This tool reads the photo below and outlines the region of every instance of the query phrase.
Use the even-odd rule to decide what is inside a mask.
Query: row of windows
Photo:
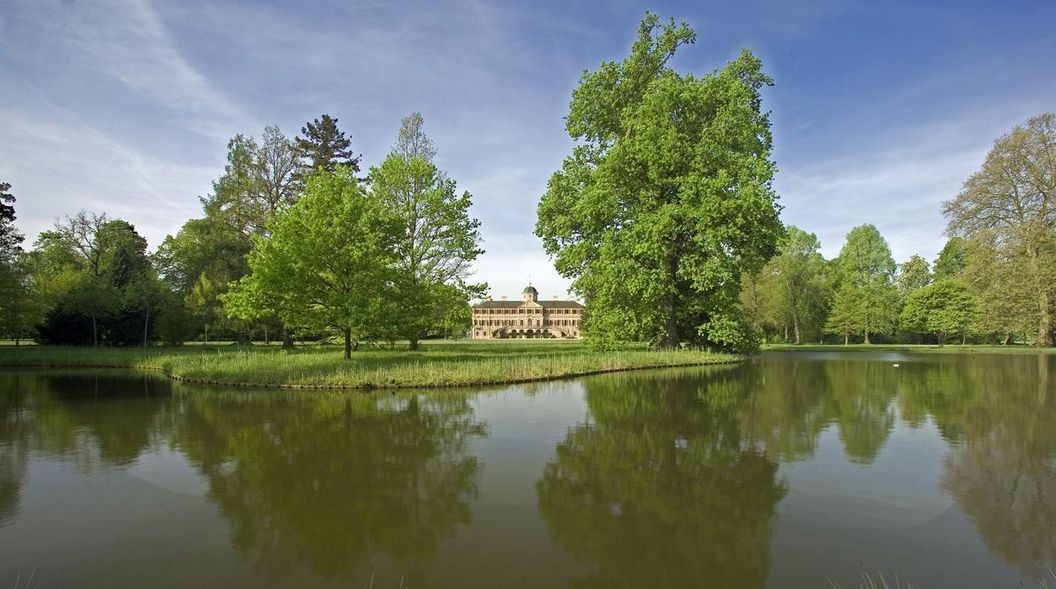
[[[479,309],[474,309],[474,314],[512,314],[516,315],[527,314],[541,314],[543,309],[530,308],[500,309],[483,308]],[[580,315],[582,310],[580,309],[550,309],[548,315]]]
[[[527,324],[525,319],[518,320],[482,319],[472,321],[475,326],[556,326],[574,326],[579,324],[579,319],[553,319],[545,321],[528,319]]]

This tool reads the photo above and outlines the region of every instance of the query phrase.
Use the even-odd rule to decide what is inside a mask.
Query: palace
[[[475,339],[518,338],[568,338],[579,339],[581,335],[580,325],[585,307],[578,302],[557,300],[538,300],[538,291],[529,285],[522,293],[523,301],[489,300],[474,305],[471,337]]]

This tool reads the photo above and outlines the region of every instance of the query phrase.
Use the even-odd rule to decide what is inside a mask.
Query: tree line
[[[468,301],[483,294],[487,285],[470,282],[470,263],[481,253],[478,221],[468,213],[473,198],[435,164],[435,147],[424,131],[420,113],[404,118],[392,150],[384,160],[361,175],[361,157],[353,153],[349,139],[329,114],[311,121],[292,140],[274,126],[267,127],[259,139],[239,133],[228,142],[227,164],[208,195],[201,198],[202,216],[189,220],[153,252],[131,222],[84,210],[58,220],[50,230],[42,232],[28,252],[21,247],[24,239],[15,226],[14,196],[9,183],[0,184],[0,331],[17,342],[32,337],[39,343],[69,345],[146,345],[156,341],[178,345],[190,339],[279,340],[291,347],[295,337],[324,338],[336,333],[343,339],[346,357],[363,341],[410,341],[413,349],[421,338],[464,333],[470,321]]]
[[[980,170],[967,179],[960,193],[943,205],[949,239],[932,264],[917,254],[897,265],[886,242],[874,225],[865,224],[850,230],[838,256],[825,261],[815,235],[790,225],[779,243],[778,254],[756,272],[744,274],[740,301],[754,328],[768,340],[796,343],[830,341],[843,343],[883,341],[943,344],[948,341],[1003,344],[1017,342],[1043,346],[1056,345],[1056,327],[1051,316],[1056,300],[1056,114],[1036,115],[997,140]]]

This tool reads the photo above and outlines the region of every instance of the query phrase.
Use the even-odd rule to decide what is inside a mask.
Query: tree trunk
[[[209,338],[208,333],[209,329],[208,324],[204,324],[204,345],[208,346]]]
[[[794,330],[795,344],[801,344],[801,334],[800,325],[797,313],[793,309],[793,324]]]
[[[961,345],[966,345],[966,332],[962,332]]]
[[[347,360],[351,359],[352,346],[351,335],[351,330],[352,329],[348,328],[343,329],[344,341],[344,359]]]
[[[1047,347],[1050,342],[1050,334],[1049,299],[1047,289],[1043,287],[1039,289],[1039,316],[1038,337],[1035,345],[1039,347]]]
[[[282,339],[282,348],[287,350],[294,349],[294,338],[283,324],[281,335]]]
[[[91,320],[92,318],[93,338],[93,347],[98,347],[97,324],[96,315],[92,313]]]
[[[145,311],[145,316],[143,332],[143,347],[148,347],[149,321],[150,315],[150,311],[149,306]]]
[[[872,343],[871,342],[869,336],[869,332],[867,328],[864,333],[864,344],[868,345]]]
[[[677,348],[680,344],[680,338],[677,317],[677,293],[671,292],[665,298],[664,304],[665,320],[666,346],[672,348]],[[677,287],[677,261],[674,252],[669,250],[666,255],[666,265],[667,277],[669,281],[669,287],[674,291]]]
[[[848,346],[849,344],[849,333],[847,332],[845,332],[844,342],[844,346]]]
[[[413,351],[417,351],[419,348],[419,342],[417,338],[413,338],[409,339],[409,350]]]

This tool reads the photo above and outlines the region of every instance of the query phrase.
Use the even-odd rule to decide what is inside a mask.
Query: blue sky
[[[83,209],[103,211],[132,221],[153,246],[200,210],[198,199],[222,170],[226,140],[237,132],[258,135],[266,124],[276,124],[290,136],[323,112],[335,115],[368,165],[377,163],[391,147],[401,116],[419,110],[438,149],[438,164],[475,196],[474,213],[482,221],[486,252],[477,265],[477,277],[492,284],[493,296],[517,296],[529,276],[545,298],[563,296],[569,282],[556,275],[532,232],[537,200],[571,145],[562,125],[571,92],[582,69],[625,55],[645,9],[689,22],[698,32],[697,44],[682,49],[673,65],[682,72],[704,73],[722,65],[745,46],[758,54],[777,85],[765,92],[765,108],[772,111],[783,220],[818,234],[826,256],[836,255],[848,229],[867,221],[878,225],[899,262],[917,252],[932,260],[944,241],[941,205],[980,164],[994,139],[1034,114],[1056,110],[1056,1],[918,2],[833,1],[585,2],[293,2],[169,0],[0,0],[0,178],[13,184],[21,226],[31,239],[59,216]]]

